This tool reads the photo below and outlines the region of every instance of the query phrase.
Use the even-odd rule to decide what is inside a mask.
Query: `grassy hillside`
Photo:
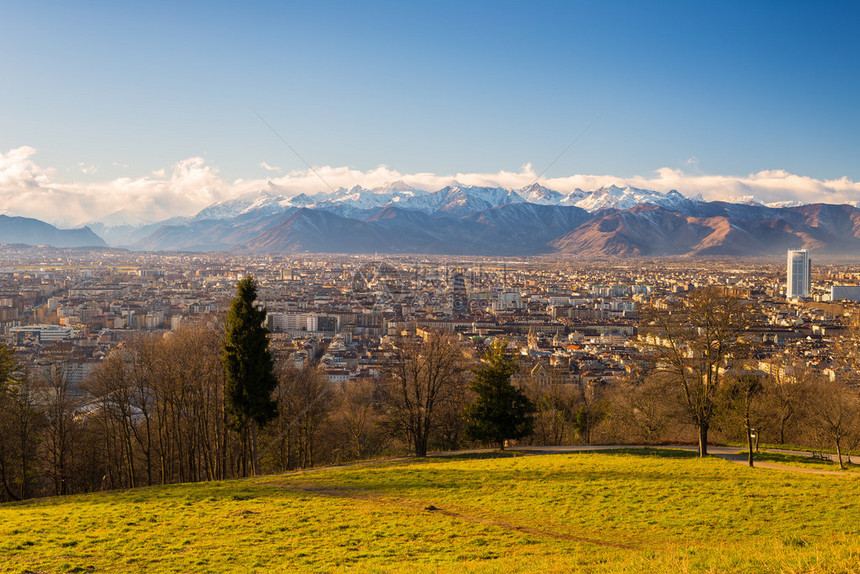
[[[253,480],[159,487],[123,492],[52,499],[0,506],[0,571],[299,571],[412,571],[443,572],[485,571],[692,572],[854,572],[860,570],[860,479],[852,473],[828,476],[749,468],[719,459],[699,460],[679,450],[531,456],[478,456],[378,464],[266,477]]]

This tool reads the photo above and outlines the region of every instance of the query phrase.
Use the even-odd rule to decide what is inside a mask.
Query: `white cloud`
[[[681,171],[667,168],[661,168],[655,172],[657,176],[652,178],[636,177],[627,179],[628,184],[660,191],[675,189],[687,195],[701,193],[704,198],[710,200],[724,200],[729,198],[750,196],[759,202],[797,201],[808,203],[836,203],[855,202],[860,196],[860,183],[844,178],[829,180],[823,180],[792,174],[784,170],[766,170],[743,176],[731,176],[696,174],[692,175]]]
[[[179,162],[168,172],[155,173],[144,178],[122,178],[96,183],[66,182],[57,177],[56,170],[39,166],[33,159],[36,152],[34,148],[26,146],[13,149],[4,154],[0,152],[0,209],[8,214],[39,218],[65,226],[79,225],[120,210],[140,216],[144,221],[156,221],[176,215],[189,215],[211,203],[229,197],[230,186],[217,175],[217,170],[204,164],[202,158],[191,158]]]
[[[320,166],[310,170],[298,170],[266,179],[240,179],[229,182],[219,176],[217,168],[208,165],[202,157],[189,158],[140,178],[121,178],[94,183],[67,182],[58,176],[54,168],[40,166],[33,160],[37,150],[27,145],[0,154],[0,212],[33,217],[67,226],[79,225],[122,210],[131,218],[151,222],[178,215],[191,215],[212,203],[262,189],[271,189],[287,194],[328,192],[330,188],[361,186],[373,189],[399,180],[415,188],[431,191],[454,184],[520,188],[537,181],[537,175],[530,164],[523,165],[519,171],[501,171],[497,173],[460,173],[448,175],[429,173],[403,173],[383,164],[366,171],[345,167]],[[765,170],[744,176],[709,175],[698,172],[691,174],[679,169],[661,168],[649,176],[578,175],[539,179],[542,185],[566,193],[577,188],[588,190],[607,185],[631,186],[665,192],[674,189],[689,196],[700,194],[707,200],[747,198],[763,202],[789,201],[839,203],[856,201],[860,196],[860,183],[846,178],[823,180],[793,174],[783,170]]]
[[[264,161],[259,163],[259,165],[265,169],[269,171],[281,172],[281,168],[276,166],[271,166]]]

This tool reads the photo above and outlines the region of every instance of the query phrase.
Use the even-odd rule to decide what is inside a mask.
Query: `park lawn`
[[[758,461],[774,463],[791,467],[807,468],[811,470],[817,470],[855,472],[860,471],[860,467],[853,463],[848,463],[848,457],[843,455],[846,465],[846,469],[840,469],[838,462],[820,459],[800,454],[796,455],[792,454],[762,451],[754,454],[754,462]],[[747,456],[747,451],[739,451],[739,454]]]
[[[700,459],[684,451],[640,450],[636,451],[519,456],[515,453],[438,458],[360,465],[226,482],[177,485],[0,505],[0,571],[20,572],[107,571],[374,571],[471,572],[500,571],[571,572],[860,572],[860,477],[846,475],[812,475],[777,470],[755,469],[713,458]]]

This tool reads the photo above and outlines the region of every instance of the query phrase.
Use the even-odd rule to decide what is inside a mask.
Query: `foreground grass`
[[[831,460],[824,460],[803,455],[796,455],[792,454],[762,451],[754,454],[754,461],[770,462],[790,467],[803,468],[807,468],[811,470],[817,470],[855,472],[860,471],[856,464],[850,463],[845,459],[846,465],[846,469],[840,469],[838,462]],[[739,454],[746,455],[746,451],[739,451]]]
[[[691,572],[860,572],[860,480],[851,474],[824,476],[750,468],[713,458],[701,460],[684,451],[642,451],[438,459],[348,467],[230,482],[167,486],[116,493],[51,499],[22,504],[0,505],[0,571],[347,571],[482,572],[486,571]]]

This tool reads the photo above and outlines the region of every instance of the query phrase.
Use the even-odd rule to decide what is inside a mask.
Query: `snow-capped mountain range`
[[[611,185],[588,191],[576,189],[566,194],[535,184],[518,189],[453,184],[434,191],[416,189],[399,181],[370,190],[359,186],[296,196],[270,183],[268,188],[210,205],[192,217],[178,217],[157,222],[131,219],[125,211],[116,212],[82,230],[62,231],[34,219],[7,218],[3,242],[35,245],[120,247],[148,251],[219,251],[265,253],[396,253],[504,256],[555,255],[562,257],[784,255],[785,249],[803,247],[841,257],[855,257],[860,251],[860,211],[855,204],[762,204],[749,197],[728,201],[706,201],[699,197],[686,197],[676,191],[662,192]]]
[[[419,190],[399,181],[370,190],[359,186],[296,196],[270,182],[268,188],[210,205],[193,216],[140,225],[110,225],[111,221],[94,222],[92,229],[112,246],[151,251],[169,250],[263,252],[396,253],[502,255],[554,254],[578,257],[646,255],[754,255],[783,253],[787,247],[805,247],[837,254],[860,252],[860,209],[847,205],[764,205],[746,197],[735,201],[706,201],[699,197],[687,197],[676,191],[662,192],[614,185],[562,193],[535,183],[520,189],[453,184],[434,191]]]
[[[366,211],[391,206],[428,213],[464,214],[514,203],[530,203],[543,205],[579,207],[591,213],[606,209],[629,209],[643,203],[676,209],[704,201],[699,197],[691,199],[673,190],[667,193],[613,185],[590,191],[578,189],[566,194],[546,188],[536,183],[518,190],[511,190],[499,187],[451,185],[434,192],[418,190],[398,181],[383,187],[371,189],[355,186],[349,189],[343,188],[327,193],[288,195],[272,187],[268,190],[261,190],[211,205],[196,214],[191,221],[232,219],[238,217],[261,216],[287,212],[300,208],[320,209],[351,217]]]

